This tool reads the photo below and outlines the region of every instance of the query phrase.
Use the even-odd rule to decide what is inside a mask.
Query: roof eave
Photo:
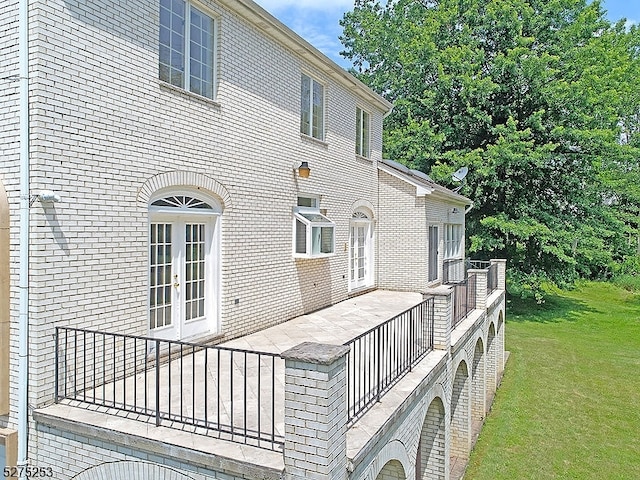
[[[309,43],[252,0],[217,0],[217,2],[258,28],[265,34],[278,42],[301,58],[355,93],[363,97],[373,105],[385,113],[390,112],[393,107],[392,103],[380,96]]]

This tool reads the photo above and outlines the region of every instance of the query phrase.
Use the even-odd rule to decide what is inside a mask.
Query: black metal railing
[[[476,306],[476,275],[469,275],[464,281],[453,284],[454,294],[452,320],[452,329],[463,320]]]
[[[491,261],[477,260],[467,259],[466,264],[466,268],[469,269],[487,269],[491,265]]]
[[[383,396],[386,391],[433,349],[434,337],[434,298],[430,297],[417,305],[364,333],[344,344],[351,347],[347,360],[348,420],[350,425]]]
[[[442,284],[448,284],[455,283],[463,280],[466,274],[465,263],[462,259],[450,259],[443,262],[443,277]]]
[[[56,403],[66,399],[103,408],[116,414],[123,412],[146,417],[157,425],[192,426],[192,431],[279,451],[285,443],[279,426],[283,423],[281,408],[276,408],[276,404],[284,405],[284,390],[280,384],[276,389],[276,369],[284,370],[283,360],[275,354],[112,333],[61,327],[56,327],[55,390]]]
[[[498,264],[492,264],[488,267],[487,282],[487,295],[489,295],[493,292],[498,288]]]

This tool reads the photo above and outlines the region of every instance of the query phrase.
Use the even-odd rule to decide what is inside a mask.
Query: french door
[[[354,215],[350,228],[349,271],[349,289],[351,290],[371,285],[373,276],[372,271],[373,266],[372,223],[367,217]]]
[[[149,249],[149,331],[153,337],[167,339],[183,339],[212,332],[217,326],[217,296],[218,284],[216,272],[216,254],[214,250],[214,232],[217,217],[212,215],[172,215],[155,213],[150,224]]]

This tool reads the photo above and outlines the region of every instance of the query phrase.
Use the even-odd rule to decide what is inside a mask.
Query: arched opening
[[[503,313],[504,312],[500,311],[498,320],[497,331],[497,379],[501,378],[504,370],[505,364],[504,351],[505,353],[505,343],[504,320]]]
[[[476,343],[472,365],[471,409],[472,427],[474,433],[480,431],[485,414],[485,359],[483,342],[480,337]]]
[[[222,213],[222,206],[216,199],[197,192],[165,190],[151,198],[149,209],[149,334],[158,338],[177,340],[216,332],[219,327],[220,279],[220,217]]]
[[[445,411],[444,406],[441,399],[437,397],[431,402],[427,411],[421,432],[419,442],[416,461],[416,480],[443,480],[448,477],[447,472],[448,462],[446,448]]]
[[[353,214],[350,223],[349,254],[349,290],[353,290],[370,286],[374,284],[374,250],[373,221],[371,212],[363,208],[359,208]]]
[[[10,225],[8,200],[2,181],[0,181],[0,415],[5,415],[9,413],[9,381],[10,359],[9,351],[10,347],[10,343],[9,339],[10,333],[10,246],[9,225]]]
[[[385,464],[385,465],[376,477],[376,480],[406,480],[406,475],[403,467],[401,463],[397,460],[391,460]]]
[[[485,374],[486,378],[486,411],[489,411],[496,389],[496,376],[497,344],[494,324],[490,323],[487,338],[487,349],[486,370]]]
[[[452,389],[451,412],[451,448],[450,452],[451,464],[451,471],[461,467],[463,470],[470,451],[471,431],[471,424],[470,420],[471,414],[470,398],[471,388],[471,383],[466,362],[461,361],[455,373]]]
[[[124,478],[139,479],[185,480],[194,480],[191,476],[185,474],[171,468],[156,464],[140,461],[117,461],[105,463],[91,467],[75,476],[72,480],[108,480]]]

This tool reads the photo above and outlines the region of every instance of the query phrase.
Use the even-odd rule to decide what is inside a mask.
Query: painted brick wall
[[[237,477],[196,466],[187,462],[182,462],[137,450],[133,447],[116,446],[106,442],[62,431],[46,426],[40,426],[38,431],[34,434],[38,455],[32,459],[32,464],[41,467],[50,467],[54,473],[53,478],[60,480],[70,479],[93,467],[98,467],[88,478],[169,478],[177,480],[241,480]],[[123,474],[122,477],[109,476],[109,473]],[[153,472],[161,475],[153,476]]]
[[[231,12],[209,1],[202,2],[208,12],[219,20],[218,94],[214,103],[158,82],[158,1],[150,0],[134,2],[105,1],[100,3],[51,0],[32,2],[32,190],[53,189],[63,197],[61,202],[47,207],[37,201],[32,208],[31,283],[31,353],[30,388],[35,406],[50,402],[53,394],[53,326],[64,325],[147,335],[147,207],[136,201],[141,187],[156,175],[172,171],[197,172],[223,185],[232,201],[222,214],[220,322],[225,338],[239,336],[347,298],[347,245],[353,205],[363,199],[377,208],[376,161],[381,158],[382,111],[304,61]],[[324,259],[303,260],[292,258],[292,209],[299,193],[321,195],[321,207],[336,224],[336,256]],[[326,142],[318,142],[299,135],[300,77],[302,70],[324,84],[326,95]],[[16,191],[17,160],[15,115],[6,117],[3,110],[3,147],[9,154],[10,178],[4,179],[14,211],[18,211]],[[369,110],[372,122],[372,160],[364,160],[355,156],[355,105]],[[312,172],[309,179],[298,178],[293,169],[302,160],[308,161]],[[3,3],[1,20],[14,30],[13,19]],[[12,58],[6,64],[15,63],[15,47],[1,51]],[[15,103],[15,95],[0,100]],[[17,319],[17,305],[12,307],[12,317]]]

